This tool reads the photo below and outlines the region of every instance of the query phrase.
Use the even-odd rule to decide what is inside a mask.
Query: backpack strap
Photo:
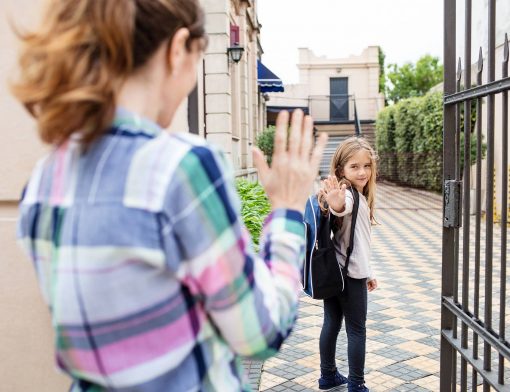
[[[356,222],[358,213],[359,205],[359,192],[355,188],[351,187],[350,190],[353,196],[354,203],[353,204],[353,209],[351,215],[351,225],[349,245],[346,254],[345,271],[348,272],[348,267],[351,255],[354,248],[354,238]]]

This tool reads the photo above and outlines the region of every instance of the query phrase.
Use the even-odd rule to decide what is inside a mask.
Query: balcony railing
[[[352,95],[313,95],[308,97],[308,108],[315,121],[322,122],[353,122],[357,120],[375,120],[378,112],[382,107],[384,103],[380,98],[356,98]]]

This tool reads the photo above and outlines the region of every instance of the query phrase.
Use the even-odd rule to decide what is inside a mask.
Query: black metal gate
[[[510,85],[508,74],[508,42],[506,38],[503,49],[501,77],[496,80],[496,0],[487,0],[488,46],[484,49],[487,54],[485,64],[481,47],[478,64],[476,86],[472,87],[471,77],[472,13],[472,0],[465,0],[465,15],[457,15],[457,0],[444,0],[444,170],[444,200],[442,282],[440,391],[492,390],[508,391],[510,348],[505,332],[510,329],[506,322],[507,261],[508,139],[508,92]],[[463,62],[464,72],[456,54],[456,25],[464,17],[465,25]],[[485,179],[482,184],[482,160],[486,144]],[[500,185],[496,196],[495,189],[496,175]],[[471,146],[476,137],[475,152],[472,157]],[[500,209],[493,203],[496,197],[500,198]],[[482,140],[482,129],[486,129],[486,139]],[[474,182],[470,178],[474,161]],[[471,206],[471,191],[476,202]],[[476,113],[476,122],[469,121]],[[482,209],[482,199],[485,194],[485,203]],[[495,145],[495,134],[500,141]],[[495,166],[495,155],[500,163]]]

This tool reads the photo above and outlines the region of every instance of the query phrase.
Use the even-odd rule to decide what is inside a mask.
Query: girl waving
[[[354,247],[348,266],[346,284],[346,290],[342,295],[324,299],[324,320],[320,338],[321,377],[319,381],[319,388],[323,390],[346,384],[349,392],[368,391],[364,383],[367,305],[367,292],[377,288],[377,282],[370,266],[371,248],[371,225],[374,221],[374,213],[376,178],[376,154],[368,143],[363,138],[351,137],[343,142],[336,151],[332,160],[330,175],[323,183],[319,196],[320,207],[343,221],[334,235],[334,243],[338,262],[344,268],[347,255],[346,250],[349,246],[351,226],[351,214],[353,210],[354,200],[352,193],[347,190],[349,186],[354,188],[360,193],[359,206],[354,235]],[[335,358],[336,342],[344,317],[348,341],[348,352],[349,374],[348,378],[339,373],[336,367]]]

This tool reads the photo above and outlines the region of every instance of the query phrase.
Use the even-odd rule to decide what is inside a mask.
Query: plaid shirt
[[[34,264],[43,295],[51,310],[58,366],[75,379],[74,391],[229,391],[250,390],[243,380],[239,356],[263,359],[275,354],[290,332],[296,318],[299,288],[299,271],[304,254],[304,231],[301,213],[290,210],[274,210],[264,224],[259,257],[253,253],[249,236],[240,218],[240,204],[233,183],[233,173],[220,153],[198,137],[188,134],[166,134],[155,124],[120,109],[110,131],[85,151],[76,140],[71,139],[38,163],[26,188],[20,207],[19,238]]]

